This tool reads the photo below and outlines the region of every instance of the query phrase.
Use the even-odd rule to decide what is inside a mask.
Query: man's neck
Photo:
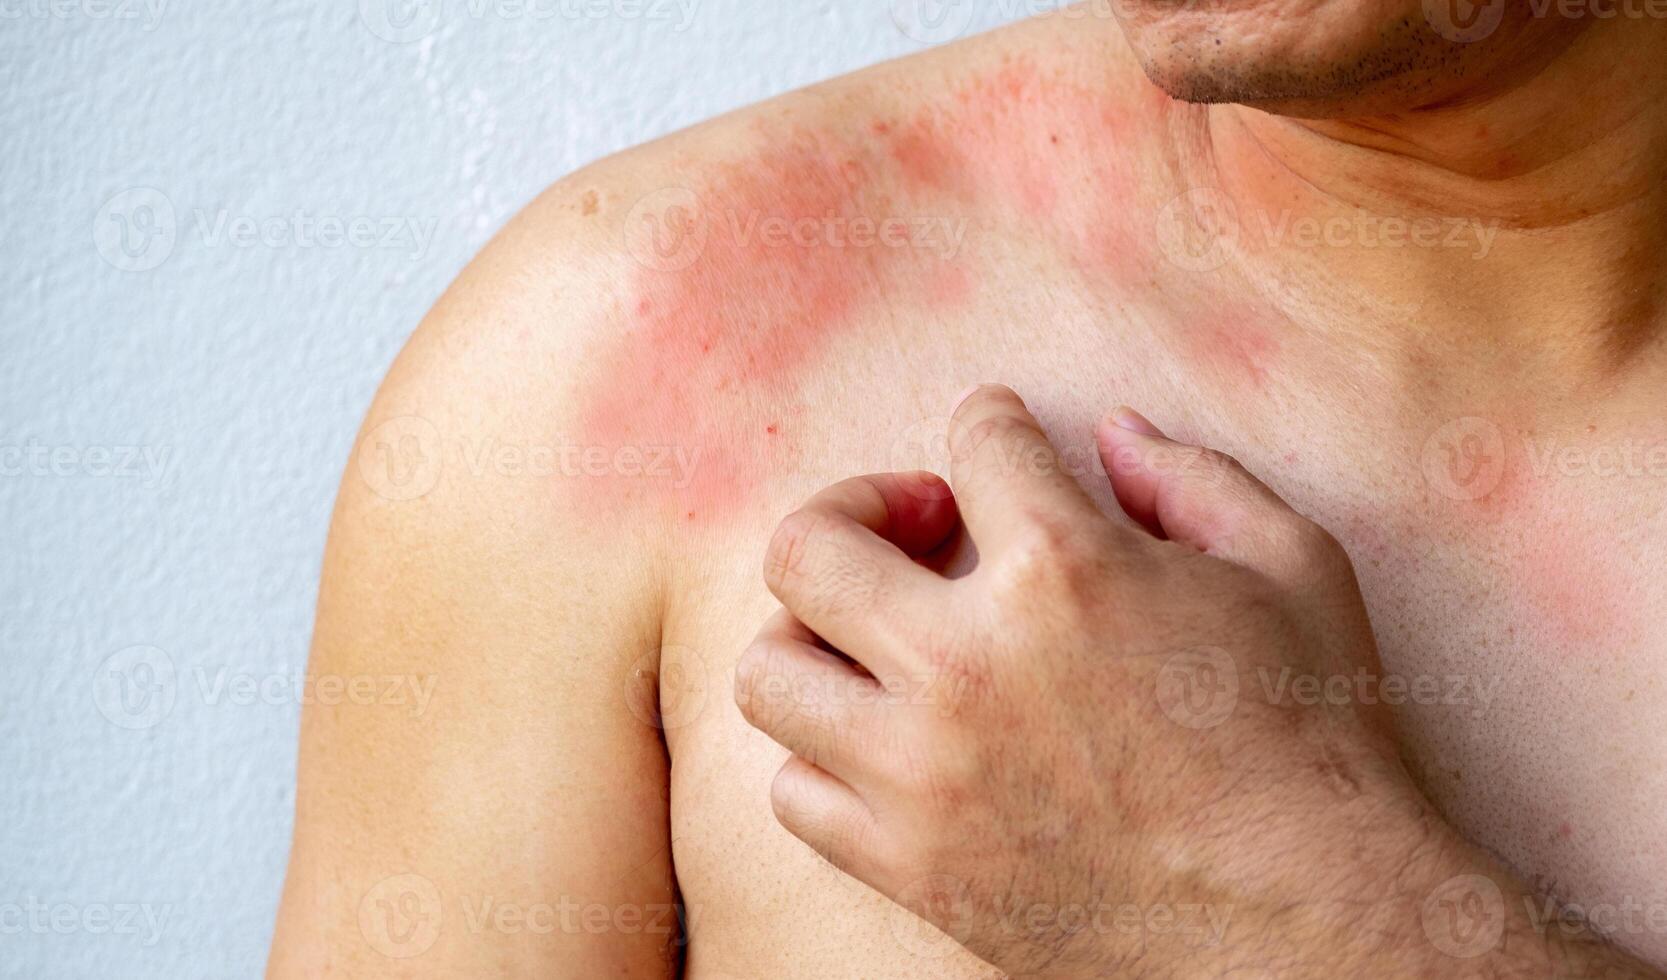
[[[1667,324],[1658,265],[1667,240],[1667,110],[1667,23],[1619,19],[1594,22],[1567,37],[1535,70],[1501,88],[1460,92],[1416,111],[1356,120],[1298,120],[1238,106],[1212,106],[1208,114],[1209,175],[1233,203],[1243,235],[1242,272],[1289,299],[1299,322],[1305,305],[1315,321],[1332,318],[1339,296],[1318,296],[1326,288],[1364,291],[1387,310],[1412,314],[1334,326],[1386,351],[1496,358],[1504,349],[1515,362],[1579,384],[1626,369]]]

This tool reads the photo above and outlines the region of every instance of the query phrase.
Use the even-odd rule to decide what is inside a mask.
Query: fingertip
[[[1127,405],[1119,405],[1110,415],[1106,421],[1111,425],[1123,430],[1155,438],[1167,438],[1159,428],[1142,414]]]
[[[1145,418],[1123,406],[1105,418],[1096,429],[1100,459],[1116,499],[1126,515],[1158,538],[1164,536],[1157,513],[1157,499],[1161,477],[1151,464],[1151,457],[1162,449],[1161,439],[1167,441]]]
[[[1154,448],[1153,441],[1159,438],[1137,428],[1133,428],[1119,420],[1117,412],[1110,413],[1096,426],[1095,433],[1098,449],[1108,476],[1115,482],[1119,476],[1126,476],[1142,471],[1145,454]]]
[[[896,483],[915,498],[927,501],[939,501],[953,498],[953,494],[948,482],[934,472],[921,470],[896,473]]]
[[[925,470],[894,474],[891,480],[879,482],[890,515],[889,534],[897,545],[910,555],[919,555],[933,550],[947,538],[959,523],[959,513],[950,485],[936,474]]]
[[[1016,390],[1006,384],[986,382],[970,386],[957,397],[951,412],[952,417],[958,416],[967,405],[976,398],[987,399],[991,398],[1010,399],[1028,412],[1028,407]]]

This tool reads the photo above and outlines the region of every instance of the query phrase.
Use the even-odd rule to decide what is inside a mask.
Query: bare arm
[[[674,967],[678,936],[669,842],[665,752],[650,715],[659,633],[653,543],[630,527],[585,520],[586,484],[525,462],[528,450],[556,443],[583,337],[552,308],[587,271],[580,250],[549,247],[565,235],[569,209],[559,186],[514,223],[442,299],[394,367],[369,414],[342,487],[327,547],[309,675],[313,697],[303,710],[294,844],[269,966],[270,976],[667,976]]]

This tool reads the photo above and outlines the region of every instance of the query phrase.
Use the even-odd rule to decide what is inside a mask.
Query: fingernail
[[[1149,436],[1165,438],[1164,434],[1150,421],[1138,412],[1127,406],[1119,406],[1112,414],[1112,421],[1121,428]]]
[[[951,414],[953,415],[970,396],[976,392],[981,385],[975,384],[968,387],[957,396],[953,403]]]

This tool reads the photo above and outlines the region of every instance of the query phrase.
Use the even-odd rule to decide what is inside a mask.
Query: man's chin
[[[1204,103],[1241,103],[1303,115],[1349,114],[1417,98],[1447,79],[1461,76],[1473,51],[1440,35],[1431,25],[1419,1],[1369,0],[1340,3],[1264,0],[1127,0],[1121,19],[1126,36],[1151,80],[1177,100]]]

